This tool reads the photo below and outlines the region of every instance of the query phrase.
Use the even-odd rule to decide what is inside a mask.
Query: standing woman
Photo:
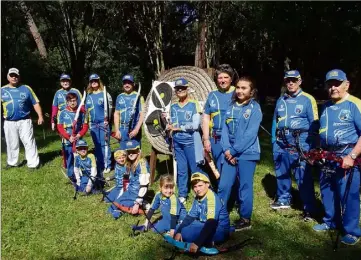
[[[111,128],[109,123],[111,117],[105,118],[104,109],[104,86],[100,78],[97,74],[91,74],[89,78],[89,83],[87,88],[86,109],[89,116],[90,131],[91,135],[95,148],[95,155],[97,163],[97,169],[98,175],[102,175],[103,172],[107,174],[110,170],[111,164],[111,151],[109,141],[107,145],[108,152],[107,154],[107,158],[105,158],[105,150],[106,142],[105,138],[107,134],[109,139]],[[107,99],[109,115],[111,115],[112,105],[112,99],[109,93],[107,93]]]
[[[257,90],[254,85],[251,79],[247,77],[241,77],[236,84],[236,89],[232,97],[232,102],[225,114],[225,122],[222,129],[221,140],[221,144],[225,157],[225,161],[222,168],[219,186],[218,195],[226,206],[230,196],[233,185],[238,174],[239,182],[239,186],[237,195],[240,207],[239,210],[240,219],[235,223],[236,231],[251,227],[251,218],[253,206],[253,178],[256,166],[256,162],[260,159],[260,146],[258,136],[259,127],[262,120],[262,114],[260,106],[255,99]]]
[[[200,108],[197,101],[189,98],[187,89],[189,84],[184,78],[180,78],[175,81],[175,85],[174,89],[179,101],[171,106],[170,112],[171,116],[170,124],[167,127],[171,134],[173,139],[173,143],[175,154],[175,158],[177,162],[177,181],[179,201],[184,204],[188,195],[188,180],[189,168],[192,173],[200,171],[196,158],[195,145],[194,138],[200,128]]]
[[[217,85],[218,89],[209,93],[205,106],[203,116],[202,130],[203,132],[203,144],[206,152],[211,153],[216,164],[218,170],[221,171],[221,160],[223,152],[220,143],[222,128],[224,121],[225,113],[228,107],[231,102],[232,95],[234,91],[234,86],[232,86],[232,81],[234,82],[235,78],[239,78],[237,74],[228,64],[221,64],[216,70],[216,75]]]

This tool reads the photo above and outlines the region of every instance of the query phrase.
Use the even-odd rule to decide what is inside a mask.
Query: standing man
[[[27,166],[31,169],[35,169],[39,167],[40,163],[36,144],[33,131],[33,125],[30,116],[31,108],[34,107],[34,109],[38,115],[38,125],[42,125],[44,121],[42,111],[37,97],[33,91],[29,86],[20,84],[20,77],[19,70],[15,68],[10,68],[8,72],[7,77],[9,83],[1,88],[1,101],[3,105],[4,127],[5,136],[7,148],[7,169],[18,166],[19,150],[19,136],[25,148],[25,154],[27,162]]]
[[[302,91],[301,86],[302,80],[299,71],[295,70],[285,72],[284,80],[287,90],[277,101],[273,119],[275,123],[275,127],[273,127],[273,157],[275,165],[275,170],[277,182],[277,200],[271,206],[272,209],[285,209],[290,208],[291,198],[291,189],[292,183],[290,173],[293,171],[299,190],[301,199],[303,203],[304,216],[304,220],[308,221],[312,220],[311,216],[315,211],[315,195],[311,167],[304,161],[300,161],[299,148],[306,152],[315,144],[319,126],[317,106],[315,99],[310,95]]]
[[[339,228],[343,235],[340,242],[349,245],[353,245],[357,243],[361,235],[359,223],[360,215],[360,171],[359,167],[355,166],[355,159],[359,157],[361,153],[361,100],[349,94],[348,92],[350,84],[344,72],[337,69],[329,71],[326,75],[326,85],[330,98],[330,100],[324,104],[320,119],[320,135],[321,145],[323,149],[331,151],[343,157],[342,165],[335,166],[335,173],[330,174],[321,170],[320,183],[320,187],[325,213],[322,224],[317,224],[312,228],[316,231],[324,231]]]

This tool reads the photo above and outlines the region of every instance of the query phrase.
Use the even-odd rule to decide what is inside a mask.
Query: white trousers
[[[37,167],[39,163],[39,157],[34,135],[33,129],[33,125],[31,119],[25,119],[17,121],[4,121],[4,130],[6,142],[7,150],[7,164],[15,167],[18,163],[19,155],[19,137],[22,142],[24,146],[25,150],[25,155],[27,162],[27,166],[31,168]]]

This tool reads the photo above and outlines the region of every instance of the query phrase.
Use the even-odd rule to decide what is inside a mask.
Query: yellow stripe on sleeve
[[[90,158],[91,162],[91,167],[96,167],[96,162],[94,154],[90,154],[89,153],[88,158]]]
[[[28,88],[31,93],[36,101],[37,102],[39,102],[39,100],[36,95],[32,89],[32,88],[27,85],[23,85]]]
[[[170,214],[175,215],[177,215],[177,197],[173,194],[170,198],[171,205],[170,206]]]
[[[309,99],[311,103],[313,115],[313,120],[317,120],[319,119],[318,114],[317,102],[316,101],[314,98],[314,97],[307,93],[303,92],[302,91],[302,95],[303,95]]]
[[[361,100],[354,96],[353,95],[349,95],[348,100],[354,104],[355,104],[355,105],[358,109],[361,114]]]
[[[207,220],[210,219],[215,219],[216,209],[216,202],[215,195],[210,189],[207,193]]]

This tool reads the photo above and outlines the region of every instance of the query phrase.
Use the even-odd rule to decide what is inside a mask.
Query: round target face
[[[161,116],[162,112],[161,110],[155,110],[149,114],[145,121],[148,131],[153,137],[160,136],[164,136],[165,134],[166,123],[164,119],[163,120]]]
[[[163,82],[161,83],[155,87],[158,92],[160,97],[163,101],[164,105],[166,106],[171,102],[172,94],[172,87],[167,83]],[[162,106],[158,98],[154,92],[153,90],[152,92],[152,101],[155,107],[156,106],[158,108],[162,108]]]

